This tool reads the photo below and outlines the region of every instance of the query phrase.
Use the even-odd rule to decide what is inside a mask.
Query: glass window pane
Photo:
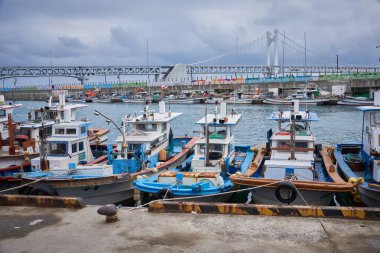
[[[77,151],[77,143],[73,143],[75,144],[72,144],[72,153],[76,153]]]
[[[67,144],[65,143],[48,143],[48,151],[50,155],[65,155],[66,153],[66,148]]]
[[[84,149],[84,143],[83,142],[79,142],[79,151],[85,150]]]
[[[64,129],[62,128],[56,128],[55,130],[55,134],[62,134],[63,136],[64,132]]]
[[[66,130],[66,134],[76,134],[76,129],[74,128],[67,128]]]

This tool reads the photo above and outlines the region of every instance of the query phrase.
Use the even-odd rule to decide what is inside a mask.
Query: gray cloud
[[[103,1],[96,0],[90,1],[67,0],[63,1],[33,0],[1,0],[0,5],[0,31],[2,38],[0,45],[0,65],[48,65],[51,51],[53,65],[91,65],[146,64],[146,40],[149,39],[149,64],[163,64],[190,63],[229,52],[234,50],[237,36],[239,46],[246,44],[268,31],[272,31],[276,28],[298,43],[303,44],[303,33],[307,32],[307,44],[309,49],[326,59],[334,63],[335,55],[339,53],[342,63],[357,65],[377,65],[380,49],[375,48],[380,42],[380,2],[373,0],[354,1],[338,0],[334,1],[326,0],[311,1],[293,0],[256,1],[246,0],[237,1],[231,0],[202,0],[186,1],[164,0],[160,1],[148,0],[137,1],[125,0]],[[247,52],[239,51],[239,55],[243,58],[242,63],[266,64],[262,61],[265,48],[265,41],[260,41],[250,47]],[[287,47],[285,53],[287,61],[302,61],[302,53]],[[233,61],[231,56],[225,61]],[[309,54],[310,62],[314,56]]]

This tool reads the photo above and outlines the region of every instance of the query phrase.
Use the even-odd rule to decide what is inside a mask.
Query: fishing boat
[[[12,185],[13,174],[23,169],[30,169],[30,163],[29,159],[38,155],[36,148],[36,143],[33,139],[29,140],[29,136],[22,135],[15,132],[17,125],[12,118],[12,113],[14,109],[22,106],[21,104],[5,105],[4,100],[4,96],[0,94],[0,185],[0,189],[6,188]],[[37,133],[38,129],[36,129]]]
[[[338,144],[336,150],[334,151],[334,155],[337,162],[337,166],[344,178],[352,182],[359,182],[357,188],[359,195],[354,197],[355,202],[359,202],[361,201],[366,205],[372,207],[380,207],[380,170],[379,166],[380,160],[380,145],[379,141],[380,135],[380,92],[375,92],[374,105],[356,107],[363,112],[363,117],[362,142],[359,144],[345,143],[347,144]]]
[[[364,97],[347,97],[343,99],[342,99],[337,102],[338,105],[355,106],[369,106],[374,104],[374,101],[368,98]]]
[[[231,197],[231,193],[225,194],[232,189],[233,185],[229,179],[229,175],[239,171],[243,172],[246,170],[253,159],[254,153],[249,146],[235,146],[233,132],[233,128],[241,120],[241,115],[236,113],[234,110],[228,115],[226,104],[222,103],[220,112],[216,103],[214,114],[207,114],[196,123],[201,126],[201,138],[195,143],[194,154],[191,158],[191,169],[176,168],[160,174],[156,177],[152,177],[147,179],[141,178],[134,182],[135,188],[144,193],[152,193],[158,198],[188,197],[193,201],[226,201]]]
[[[317,114],[313,112],[299,110],[299,101],[295,100],[293,102],[294,106],[292,111],[282,111],[272,113],[269,119],[277,122],[277,130],[272,135],[272,130],[268,131],[268,141],[267,145],[263,145],[254,160],[249,169],[241,175],[235,175],[231,176],[231,181],[236,184],[255,188],[251,189],[252,198],[255,203],[260,204],[284,204],[305,205],[329,205],[336,192],[349,192],[353,187],[353,185],[344,181],[339,175],[333,164],[328,152],[327,146],[315,144],[315,138],[311,130],[311,123],[319,120]]]
[[[146,107],[143,114],[135,117],[124,117],[124,126],[127,131],[127,125],[131,125],[131,131],[117,140],[116,150],[112,145],[108,145],[107,154],[96,159],[93,159],[87,134],[88,122],[72,122],[66,125],[54,126],[54,133],[52,137],[47,139],[47,149],[46,158],[42,157],[32,160],[33,172],[21,174],[24,183],[38,181],[33,187],[22,191],[32,194],[82,197],[87,204],[103,204],[119,202],[133,197],[133,181],[139,176],[149,177],[174,167],[186,166],[185,160],[192,152],[196,139],[189,137],[169,137],[171,131],[170,122],[181,113],[164,112],[164,103],[160,102],[161,111],[156,113]]]

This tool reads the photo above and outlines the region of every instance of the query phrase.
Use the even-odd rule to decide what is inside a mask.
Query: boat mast
[[[12,119],[12,115],[10,112],[8,115],[8,132],[9,138],[8,136],[9,144],[9,155],[15,155],[14,135],[14,131],[16,127],[16,124],[14,124]]]
[[[48,171],[49,169],[49,162],[47,159],[47,154],[46,150],[47,142],[45,133],[44,116],[44,109],[41,108],[42,118],[41,128],[39,132],[40,142],[40,167],[42,171]]]
[[[207,105],[206,103],[205,114],[205,135],[206,139],[205,156],[205,166],[207,167],[209,164],[209,129],[207,119]]]

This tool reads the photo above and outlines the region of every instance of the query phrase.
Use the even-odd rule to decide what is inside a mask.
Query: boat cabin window
[[[48,126],[46,127],[45,128],[45,135],[50,135],[48,136],[52,135],[52,126]]]
[[[376,124],[380,124],[380,112],[375,111],[374,114],[375,125]]]
[[[48,143],[48,151],[49,155],[66,155],[67,149],[67,143],[65,142],[52,142]]]
[[[219,152],[223,153],[223,144],[209,144],[209,152]],[[200,144],[199,149],[199,153],[203,154],[205,153],[206,145],[204,144]]]
[[[75,135],[76,135],[76,129],[74,128],[67,128],[66,130],[66,134]]]
[[[64,133],[64,128],[55,128],[55,134],[64,135],[65,131]]]
[[[83,141],[78,143],[79,147],[79,151],[83,151],[84,149],[84,145]]]
[[[211,139],[225,139],[227,135],[227,132],[225,128],[221,129],[222,128],[216,128],[214,131],[210,129],[211,131],[211,133],[209,137]]]
[[[142,131],[146,131],[150,132],[157,131],[157,124],[138,124],[136,127],[136,129]]]
[[[72,144],[72,153],[76,153],[78,151],[77,147],[77,143],[73,143],[75,144]]]
[[[288,153],[289,149],[290,151],[291,145],[289,141],[279,141],[277,147],[286,149],[288,150],[284,150],[282,151],[287,151]],[[296,141],[295,143],[295,147],[298,148],[308,148],[308,142],[302,141]]]
[[[141,144],[139,143],[133,143],[128,145],[128,150],[130,151],[137,150],[141,148]]]
[[[45,120],[46,119],[50,119],[54,120],[55,118],[55,112],[53,111],[50,111],[46,112]]]
[[[166,131],[167,127],[167,123],[163,123],[162,126],[162,132]]]
[[[0,117],[5,117],[6,115],[6,110],[0,110]]]

